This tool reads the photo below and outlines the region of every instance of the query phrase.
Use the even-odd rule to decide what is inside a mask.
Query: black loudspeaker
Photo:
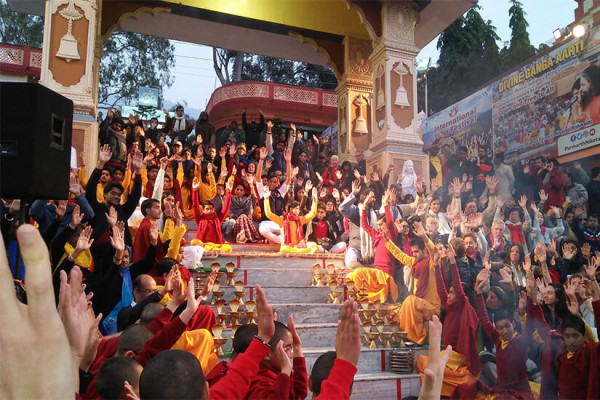
[[[0,82],[0,195],[5,198],[38,199],[68,199],[73,113],[73,101],[39,84]]]

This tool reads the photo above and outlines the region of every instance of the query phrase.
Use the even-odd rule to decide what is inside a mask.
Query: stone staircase
[[[237,268],[238,273],[234,280],[244,281],[245,301],[254,300],[254,285],[259,284],[264,290],[280,321],[286,323],[290,314],[294,315],[296,327],[303,344],[303,350],[309,375],[313,364],[322,353],[335,349],[335,339],[337,324],[342,308],[342,304],[326,304],[330,289],[322,286],[311,286],[314,265],[318,263],[323,269],[330,264],[336,265],[336,272],[343,273],[344,265],[342,256],[327,254],[305,255],[280,255],[277,251],[279,246],[245,244],[247,245],[233,245],[233,253],[201,260],[206,271],[212,263],[217,262],[223,267],[227,263],[233,263]],[[420,388],[420,377],[417,373],[407,374],[392,373],[390,369],[390,358],[393,348],[382,348],[370,349],[364,341],[354,381],[352,399],[400,399],[407,396],[418,395]],[[236,298],[234,286],[226,285],[226,275],[218,279],[221,283],[220,291],[225,292],[221,298],[228,302]],[[234,334],[229,326],[222,332],[222,337],[231,338]],[[417,348],[415,358],[428,352],[425,348]],[[222,346],[226,354],[231,348],[231,339]],[[195,238],[195,233],[191,228],[187,235]],[[244,315],[239,322],[244,323],[248,320]],[[223,309],[229,311],[228,304]],[[365,332],[361,326],[361,335]]]

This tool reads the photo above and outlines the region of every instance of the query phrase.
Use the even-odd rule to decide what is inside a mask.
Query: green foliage
[[[506,69],[509,69],[532,57],[536,54],[536,48],[531,44],[527,28],[529,25],[525,18],[526,13],[525,13],[519,0],[510,0],[511,6],[509,10],[509,17],[510,15],[509,26],[511,29],[511,35],[510,46],[507,48],[505,62]]]
[[[214,68],[222,84],[238,81],[251,81],[272,82],[290,85],[315,88],[322,88],[328,90],[334,90],[337,85],[337,81],[332,71],[329,67],[304,63],[288,60],[221,49],[214,49],[213,54]]]
[[[332,90],[337,86],[337,81],[330,68],[322,66],[264,56],[246,54],[244,57],[244,62],[242,70],[241,80],[262,81],[266,81],[290,85],[315,88],[320,88]]]
[[[511,40],[500,50],[497,43],[500,39],[496,33],[496,29],[489,20],[485,22],[479,13],[480,7],[474,6],[445,30],[441,34],[438,40],[437,47],[440,52],[440,56],[436,67],[430,68],[427,74],[429,108],[436,112],[441,110],[464,98],[508,70],[520,64],[526,60],[546,50],[549,46],[541,43],[538,49],[531,45],[527,29],[528,25],[522,5],[519,0],[510,0],[511,6],[509,10],[509,25],[511,29]],[[418,85],[418,92],[419,110],[424,109],[424,91],[425,79],[421,76]]]
[[[439,35],[437,47],[440,53],[437,67],[430,68],[428,75],[429,108],[438,111],[460,100],[501,72],[501,60],[497,42],[499,38],[491,21],[484,21],[479,12],[479,6],[474,6]],[[418,86],[419,90],[419,109],[424,109],[424,83],[420,82]]]
[[[170,70],[174,65],[174,46],[166,39],[121,31],[116,31],[104,44],[104,54],[100,63],[100,73],[99,104],[114,105],[120,102],[137,103],[139,86],[155,87],[159,89],[159,97],[162,102],[162,91],[173,84],[173,79]]]
[[[43,31],[44,23],[42,19],[38,16],[31,15],[13,11],[9,7],[6,0],[0,0],[0,42],[16,45],[23,45],[41,49],[43,41]]]

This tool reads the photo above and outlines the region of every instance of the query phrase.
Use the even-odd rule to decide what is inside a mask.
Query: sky
[[[174,103],[187,102],[186,112],[192,117],[197,118],[200,111],[204,110],[212,93],[220,84],[213,69],[212,56],[212,48],[205,46],[177,41],[173,41],[175,48],[175,66],[172,72],[175,80],[173,85],[164,92],[165,106],[168,107]],[[577,4],[574,0],[521,0],[524,8],[529,26],[528,30],[531,42],[536,47],[541,43],[547,42],[552,43],[552,32],[557,28],[565,27],[574,20],[574,10]],[[500,39],[499,47],[503,47],[503,42],[510,41],[509,15],[508,17],[509,0],[479,0],[480,12],[484,20],[491,20]],[[423,49],[416,58],[432,57],[432,66],[440,55],[436,48],[437,37]]]

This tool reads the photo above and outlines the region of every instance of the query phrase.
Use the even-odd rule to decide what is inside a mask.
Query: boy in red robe
[[[133,245],[133,263],[136,263],[142,260],[145,256],[150,246],[150,232],[156,224],[156,222],[161,216],[162,212],[160,202],[155,199],[145,199],[142,203],[140,208],[144,218],[138,227]],[[163,245],[159,234],[156,252],[156,261],[162,259],[164,255]]]
[[[527,311],[533,315],[537,330],[544,341],[544,349],[542,355],[542,370],[541,397],[545,399],[569,399],[598,398],[600,394],[599,374],[600,360],[600,343],[586,343],[585,336],[585,325],[583,319],[578,315],[566,315],[561,324],[562,335],[550,330],[544,318],[543,312],[537,300],[537,287],[531,278],[527,286],[528,292],[532,305]],[[593,289],[593,306],[596,319],[600,316],[600,288],[596,280],[592,281]]]
[[[437,292],[442,304],[446,311],[443,330],[443,342],[445,346],[451,345],[454,350],[449,357],[449,363],[445,370],[442,391],[442,396],[450,396],[459,384],[476,381],[481,369],[481,364],[477,344],[477,332],[479,325],[479,320],[464,291],[454,256],[454,250],[452,246],[447,246],[447,258],[450,265],[452,281],[452,285],[448,292],[443,278],[439,252],[436,251],[434,258],[436,262],[436,282]],[[417,360],[417,370],[423,377],[427,359],[423,356]]]
[[[282,322],[275,321],[275,334],[269,343],[271,350],[261,363],[258,373],[251,379],[248,393],[245,399],[278,399],[303,400],[307,397],[308,382],[305,359],[302,354],[302,344],[294,326],[293,316],[289,316],[287,328]]]
[[[233,180],[231,179],[227,182],[226,189],[226,198],[220,214],[218,216],[214,210],[214,206],[210,200],[205,201],[203,211],[201,212],[199,207],[198,192],[198,188],[200,184],[199,178],[194,178],[193,185],[192,198],[194,214],[198,228],[196,238],[205,243],[212,243],[223,244],[223,240],[221,230],[221,224],[227,214],[228,213],[231,201],[231,194],[233,186]]]
[[[457,399],[475,398],[479,393],[497,395],[496,399],[533,399],[533,397],[529,383],[526,365],[531,337],[533,323],[526,324],[526,332],[520,336],[515,330],[515,324],[514,317],[507,312],[499,312],[495,314],[495,328],[489,319],[482,291],[487,282],[489,271],[484,268],[477,278],[475,289],[477,296],[477,312],[482,328],[495,344],[496,348],[497,382],[496,387],[490,388],[479,381],[460,384],[453,393],[452,398]]]

